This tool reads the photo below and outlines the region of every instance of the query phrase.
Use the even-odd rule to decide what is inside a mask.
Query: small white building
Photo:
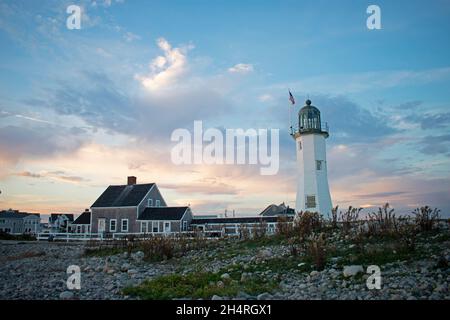
[[[306,105],[298,112],[298,127],[293,128],[291,134],[296,143],[297,164],[298,178],[296,204],[296,211],[309,211],[318,212],[324,215],[331,215],[332,205],[327,175],[326,145],[325,140],[329,135],[327,123],[322,124],[321,117],[319,109],[311,105],[311,101],[306,99]]]
[[[32,213],[20,212],[17,210],[13,210],[12,209],[8,210],[0,211],[0,232],[16,235],[23,234],[36,234],[41,232],[40,219],[40,215],[36,213]]]

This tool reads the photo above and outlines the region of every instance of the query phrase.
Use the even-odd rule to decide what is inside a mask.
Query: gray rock
[[[260,256],[258,257],[264,258],[268,258],[272,257],[272,252],[268,249],[262,249],[264,250],[260,250],[258,254]]]
[[[124,263],[120,268],[121,271],[123,272],[127,272],[131,267],[131,265],[127,263]]]
[[[344,277],[351,277],[356,275],[360,273],[363,273],[364,271],[363,267],[360,265],[351,265],[349,266],[345,266],[343,272]]]
[[[130,269],[126,272],[130,275],[135,275],[139,272],[135,269]]]
[[[223,300],[223,298],[222,297],[217,295],[213,295],[211,299],[212,300]]]
[[[312,272],[311,270],[310,277],[313,278],[319,275],[321,273],[315,270],[313,270]]]
[[[63,292],[59,295],[59,297],[60,299],[65,300],[70,300],[74,298],[74,293],[70,291],[65,291]]]
[[[131,258],[134,260],[138,262],[142,261],[145,255],[142,251],[138,251],[136,252],[131,254]]]
[[[225,280],[230,280],[231,277],[230,276],[228,273],[225,273],[221,275],[221,279],[227,281]]]
[[[272,295],[266,292],[261,294],[260,293],[257,297],[257,300],[268,300],[272,298]]]

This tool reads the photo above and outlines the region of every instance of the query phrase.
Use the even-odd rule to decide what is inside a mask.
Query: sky
[[[388,201],[401,215],[423,205],[440,208],[442,216],[450,216],[450,40],[450,1],[437,0],[429,1],[316,1],[206,0],[154,1],[132,0],[10,1],[0,0],[0,208],[45,213],[57,212],[80,213],[91,205],[108,185],[125,184],[127,175],[136,175],[139,183],[156,182],[168,205],[190,205],[195,214],[219,214],[226,210],[245,215],[257,214],[271,203],[295,206],[296,178],[295,144],[289,134],[289,107],[294,115],[309,97],[331,129],[327,141],[327,165],[333,205],[364,207],[367,213]],[[170,156],[174,143],[170,138],[176,128],[192,128],[195,120],[201,120],[207,128],[280,129],[280,169],[277,175],[263,176],[256,165],[174,165]],[[366,8],[373,3],[381,8],[381,30],[368,30]],[[81,7],[81,29],[68,30],[66,8],[73,4]],[[288,88],[298,102],[293,108],[288,104]]]

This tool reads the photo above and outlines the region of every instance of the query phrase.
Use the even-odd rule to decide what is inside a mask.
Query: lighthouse
[[[319,109],[311,105],[311,101],[308,99],[305,106],[301,108],[298,114],[298,126],[291,127],[291,135],[296,143],[297,167],[298,180],[297,184],[296,211],[305,211],[318,212],[326,216],[331,214],[332,205],[327,175],[326,144],[326,139],[329,135],[328,125],[321,122],[321,115]]]

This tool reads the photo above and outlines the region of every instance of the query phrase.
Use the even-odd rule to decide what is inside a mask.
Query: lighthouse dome
[[[321,131],[321,118],[319,109],[314,106],[311,105],[311,100],[307,99],[309,100],[306,100],[306,104],[299,112],[299,127],[300,131],[304,131],[303,132],[311,130],[312,131],[316,130]]]

